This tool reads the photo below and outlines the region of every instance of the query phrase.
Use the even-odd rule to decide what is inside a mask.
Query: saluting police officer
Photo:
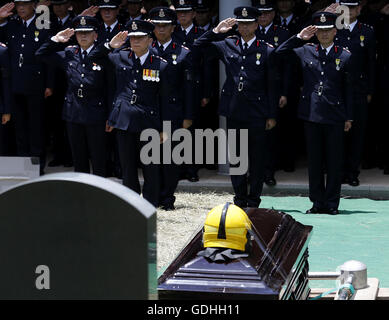
[[[98,42],[108,42],[119,32],[124,30],[124,26],[118,21],[119,7],[119,0],[99,0],[98,3],[99,10],[103,23],[99,29],[98,36]]]
[[[58,33],[41,47],[36,54],[39,59],[53,65],[60,67],[66,71],[68,84],[63,111],[63,118],[67,124],[67,130],[73,157],[75,172],[90,173],[89,156],[92,164],[93,174],[106,177],[106,148],[105,131],[109,108],[112,103],[112,94],[109,89],[113,79],[110,75],[111,65],[106,57],[94,57],[99,23],[96,18],[88,16],[78,16],[72,20],[74,29],[69,28]],[[75,33],[78,45],[64,47]]]
[[[117,129],[117,133],[120,161],[122,166],[123,184],[136,192],[141,194],[137,168],[141,148],[149,142],[140,140],[140,136],[143,130],[148,129],[158,130],[162,134],[162,111],[166,100],[163,96],[165,88],[166,77],[165,72],[168,65],[166,60],[154,55],[150,52],[149,47],[152,43],[153,23],[141,20],[133,20],[126,25],[127,31],[120,32],[108,43],[101,47],[101,53],[108,56],[115,66],[117,87],[114,99],[114,105],[108,121],[109,130]],[[158,208],[160,192],[160,169],[158,163],[144,163],[142,160],[144,181],[143,190],[143,197]],[[127,39],[129,35],[131,48],[125,48],[114,53],[110,52],[121,47]]]
[[[298,35],[291,38],[277,49],[275,53],[281,53],[293,50],[300,59],[303,72],[304,83],[298,113],[299,118],[304,119],[308,158],[309,188],[309,196],[314,205],[306,213],[326,213],[334,215],[339,213],[338,208],[340,200],[341,182],[341,174],[344,131],[350,131],[352,118],[352,99],[351,95],[352,85],[350,75],[350,61],[351,53],[342,47],[334,45],[334,39],[337,31],[335,25],[336,15],[329,12],[319,12],[313,15],[313,25],[302,30]],[[319,44],[315,45],[311,43],[305,44],[305,41],[311,39],[316,34]],[[325,181],[324,167],[327,171],[327,176]]]
[[[183,128],[187,129],[192,125],[193,115],[194,94],[193,85],[193,74],[192,55],[189,49],[184,46],[179,44],[172,40],[172,36],[177,20],[176,12],[166,7],[156,7],[150,11],[149,15],[151,20],[155,27],[154,32],[156,40],[152,43],[151,52],[165,59],[169,64],[167,70],[168,92],[164,99],[168,100],[163,104],[167,107],[162,112],[162,120],[170,122],[172,132],[177,129]],[[169,164],[163,163],[161,167],[161,184],[159,204],[165,210],[174,210],[174,204],[175,200],[174,193],[177,187],[179,179],[179,166],[173,163]]]
[[[37,17],[35,13],[36,5],[36,1],[18,0],[14,0],[14,3],[10,3],[4,6],[0,10],[0,40],[6,43],[9,49],[11,60],[12,87],[11,87],[14,103],[13,113],[15,122],[17,153],[19,156],[40,158],[40,173],[43,174],[46,160],[44,138],[44,98],[51,94],[51,90],[48,88],[53,88],[53,77],[49,77],[44,64],[36,60],[35,55],[36,50],[48,39],[51,34],[50,30],[42,28],[37,21]],[[17,17],[6,20],[6,18],[11,16],[14,7],[16,7]]]
[[[8,49],[4,43],[0,43],[0,156],[8,155],[8,141],[6,141],[7,137],[5,125],[10,121],[11,117],[11,91],[10,68],[10,59]]]
[[[249,175],[230,175],[235,192],[234,203],[241,207],[258,207],[263,186],[264,172],[264,164],[265,130],[271,130],[276,124],[275,120],[277,105],[275,91],[274,68],[271,63],[273,46],[256,37],[255,33],[258,27],[258,10],[253,7],[238,7],[233,11],[237,18],[227,18],[211,31],[207,32],[196,41],[195,46],[205,47],[210,46],[214,49],[212,53],[218,56],[221,61],[225,64],[227,77],[222,90],[219,108],[219,113],[227,118],[227,129],[237,129],[237,149],[239,151],[240,129],[248,129],[248,149]],[[239,36],[226,37],[226,33],[238,22]],[[247,190],[250,184],[250,191]]]
[[[348,7],[350,14],[350,24],[339,30],[335,39],[336,44],[347,48],[352,52],[351,61],[351,73],[354,81],[353,90],[354,119],[353,128],[346,136],[344,172],[343,183],[347,183],[352,186],[358,186],[360,182],[358,178],[360,172],[359,168],[361,164],[365,138],[368,113],[368,105],[371,101],[374,92],[375,82],[376,45],[375,36],[373,28],[358,21],[358,17],[361,11],[360,1],[349,0],[345,1],[339,1],[340,5],[344,5]]]

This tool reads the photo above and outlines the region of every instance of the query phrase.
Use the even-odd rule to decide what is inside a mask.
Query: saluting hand
[[[227,18],[219,23],[217,27],[212,30],[216,33],[225,33],[231,30],[232,28],[236,23],[236,19],[234,18]]]
[[[4,125],[9,121],[10,121],[11,117],[11,114],[3,114],[1,118],[1,124]]]
[[[74,34],[74,29],[70,28],[68,28],[64,30],[57,33],[53,40],[56,42],[63,43],[67,43]]]
[[[306,41],[311,39],[315,34],[317,30],[317,27],[312,25],[303,29],[298,35],[300,38]]]
[[[123,32],[119,32],[115,37],[114,36],[110,42],[110,44],[111,48],[115,48],[115,49],[119,48],[126,42],[128,35],[128,31],[121,31]]]
[[[99,10],[99,7],[97,6],[90,6],[90,7],[84,10],[80,15],[81,16],[88,16],[95,17],[95,16]]]
[[[6,4],[0,8],[0,20],[3,20],[7,18],[13,14],[13,12],[12,11],[15,6],[16,5],[12,2]]]
[[[266,125],[265,129],[268,130],[269,130],[273,129],[276,125],[276,120],[273,118],[268,119],[266,121]]]
[[[352,125],[352,122],[350,121],[346,121],[345,124],[344,131],[347,132],[351,129]]]

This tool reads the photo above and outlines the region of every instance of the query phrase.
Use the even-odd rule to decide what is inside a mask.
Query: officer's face
[[[82,49],[87,49],[94,44],[94,43],[97,39],[98,36],[96,32],[92,31],[80,31],[76,32],[76,38],[78,43]]]
[[[361,6],[349,6],[351,7],[347,7],[349,8],[350,18],[351,21],[355,21],[360,14],[361,10]]]
[[[273,10],[269,11],[261,11],[261,15],[259,16],[258,21],[259,25],[265,27],[269,25],[273,20],[275,16],[275,11]]]
[[[53,11],[56,16],[60,18],[63,18],[67,16],[69,7],[70,7],[70,3],[64,3],[66,4],[54,5],[53,6]]]
[[[179,22],[183,27],[187,27],[191,25],[196,15],[196,13],[192,10],[188,11],[177,11],[177,18]]]
[[[287,13],[292,12],[292,11],[294,7],[294,1],[292,0],[278,0],[277,2],[277,6],[280,13]]]
[[[208,12],[203,12],[199,11],[201,12],[196,12],[196,19],[197,23],[201,26],[204,26],[208,24],[211,20],[211,14],[208,10]]]
[[[175,26],[171,24],[164,24],[157,23],[155,26],[154,33],[158,41],[159,41],[162,43],[166,42],[170,40],[171,36],[174,31]]]
[[[152,38],[148,36],[130,36],[130,42],[132,50],[133,50],[138,57],[142,55],[147,52],[148,48],[152,43]]]
[[[16,5],[16,9],[18,16],[24,20],[28,20],[29,19],[34,15],[35,9],[35,4],[32,2],[27,2],[25,3],[21,2],[17,2]]]
[[[116,21],[117,20],[117,16],[119,12],[119,9],[109,8],[103,8],[99,10],[102,18],[105,23],[112,23]]]
[[[253,36],[258,27],[258,23],[254,21],[255,22],[238,22],[238,31],[243,38]]]
[[[127,6],[129,15],[134,17],[140,14],[140,11],[142,7],[142,3],[131,3],[129,2]]]
[[[316,36],[321,44],[324,46],[327,46],[332,44],[334,40],[335,36],[337,32],[336,28],[332,28],[328,29],[318,29],[316,33]]]

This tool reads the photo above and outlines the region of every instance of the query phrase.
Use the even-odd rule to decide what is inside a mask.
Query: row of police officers
[[[107,176],[107,154],[112,154],[113,164],[120,167],[125,185],[141,193],[137,172],[139,164],[139,151],[146,142],[139,140],[143,129],[152,128],[161,131],[162,120],[170,120],[173,129],[186,128],[192,131],[201,126],[196,114],[211,101],[213,83],[212,70],[218,58],[225,64],[227,77],[220,96],[219,114],[225,116],[229,129],[248,129],[249,167],[247,174],[231,177],[235,192],[234,203],[242,207],[255,207],[259,206],[263,183],[274,185],[275,164],[281,154],[285,170],[293,171],[298,118],[303,121],[309,160],[310,198],[314,204],[310,212],[338,213],[341,180],[357,186],[367,114],[367,106],[374,93],[375,66],[375,39],[373,29],[357,20],[361,9],[359,1],[339,1],[350,9],[350,19],[343,29],[336,29],[336,4],[312,16],[309,10],[299,18],[293,14],[293,0],[253,1],[253,7],[239,7],[234,10],[235,18],[226,19],[213,29],[211,23],[203,29],[193,24],[195,3],[187,0],[172,1],[176,10],[158,6],[149,12],[149,21],[130,18],[125,26],[118,22],[118,1],[102,0],[75,18],[66,16],[68,1],[52,1],[56,6],[64,6],[63,15],[57,7],[57,27],[50,30],[38,28],[34,1],[17,0],[0,8],[0,39],[5,43],[3,59],[11,62],[2,64],[3,109],[2,123],[9,121],[10,105],[15,119],[18,155],[40,157],[42,171],[45,165],[43,121],[44,121],[44,98],[53,95],[51,88],[59,88],[57,107],[62,95],[64,101],[62,114],[76,172],[89,172],[89,158],[95,174]],[[154,205],[174,210],[174,194],[182,169],[174,165],[142,165],[145,180],[142,194]],[[198,179],[195,165],[187,165],[183,174],[194,182]],[[17,18],[10,17],[16,4]],[[101,24],[94,16],[100,10]],[[60,75],[62,82],[57,81],[53,75]],[[112,143],[105,142],[115,136]]]

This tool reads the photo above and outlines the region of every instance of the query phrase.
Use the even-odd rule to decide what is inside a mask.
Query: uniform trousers
[[[90,167],[89,158],[92,165],[93,174],[104,177],[106,176],[106,139],[105,124],[89,125],[73,123],[74,122],[67,122],[66,126],[73,159],[75,173],[76,172],[90,173]]]
[[[240,207],[258,207],[261,201],[260,197],[262,192],[264,179],[265,161],[265,120],[259,121],[255,127],[245,125],[227,118],[227,129],[236,129],[236,149],[238,153],[241,148],[240,143],[240,129],[248,129],[248,155],[248,174],[238,175],[230,175],[235,195],[233,203]],[[248,190],[248,185],[250,185],[250,190]],[[230,165],[230,167],[234,167],[234,165]],[[238,155],[241,157],[245,155]]]
[[[38,157],[40,160],[40,167],[42,171],[45,166],[46,160],[46,156],[44,144],[44,114],[45,116],[44,107],[44,102],[43,91],[41,95],[32,95],[14,94],[14,102],[13,117],[15,125],[15,131],[17,151],[18,156],[27,157]]]
[[[145,144],[149,143],[146,141],[140,141],[140,133],[121,130],[117,130],[116,134],[118,143],[120,163],[122,168],[123,184],[135,192],[139,194],[141,193],[141,189],[138,176],[138,167],[140,151]],[[143,191],[142,189],[143,198],[150,202],[154,206],[158,208],[160,184],[160,165],[151,163],[146,165],[142,163],[142,169],[144,180]]]
[[[342,162],[344,143],[344,124],[323,124],[306,121],[304,122],[308,159],[309,187],[309,199],[313,202],[313,206],[322,209],[337,209],[340,201],[342,170]],[[326,169],[327,175],[325,179],[324,169]]]

